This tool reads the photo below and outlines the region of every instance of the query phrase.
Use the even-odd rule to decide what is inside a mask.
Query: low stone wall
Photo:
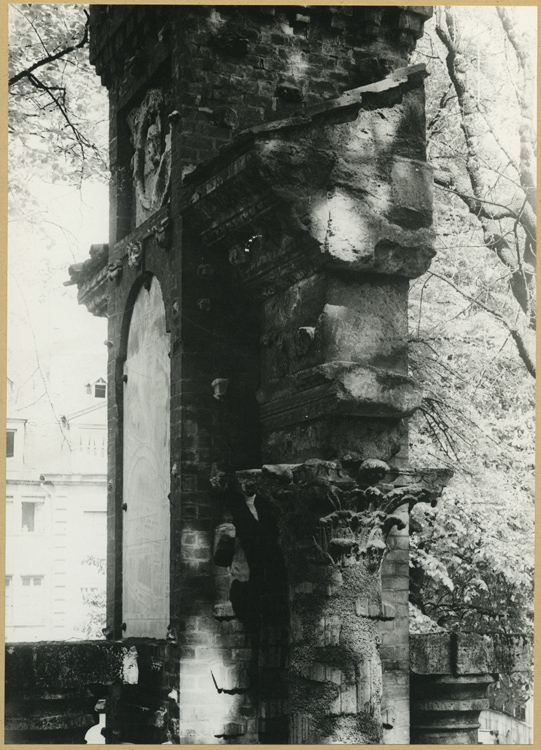
[[[168,702],[162,699],[160,686],[164,681],[162,673],[167,662],[165,651],[170,648],[169,644],[156,641],[142,642],[83,641],[79,642],[47,642],[6,644],[5,665],[5,730],[4,743],[9,744],[82,744],[87,731],[99,722],[95,707],[98,700],[105,698],[107,721],[106,738],[108,743],[127,741],[164,742],[167,738]]]
[[[522,635],[439,633],[411,635],[410,640],[411,742],[421,744],[478,744],[479,712],[489,708],[488,687],[497,680],[499,674],[510,674],[516,672],[527,672],[532,662],[532,646],[530,640]]]

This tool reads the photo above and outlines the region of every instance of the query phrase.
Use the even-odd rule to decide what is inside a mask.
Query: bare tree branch
[[[520,158],[520,170],[521,182],[531,207],[536,212],[537,196],[536,190],[535,161],[533,150],[535,138],[534,131],[534,113],[533,109],[535,80],[535,73],[533,63],[524,42],[517,32],[513,17],[508,8],[496,6],[496,9],[506,35],[514,50],[522,70],[522,83],[519,89],[519,103],[521,111],[520,139],[521,143]]]
[[[535,185],[533,172],[532,129],[532,91],[533,71],[529,54],[525,44],[519,39],[511,15],[504,9],[497,9],[504,30],[515,51],[523,73],[520,108],[522,118],[520,163],[519,168],[520,186],[518,194],[512,197],[508,205],[492,200],[493,184],[488,182],[478,153],[479,145],[479,133],[486,132],[487,119],[472,91],[470,66],[467,49],[458,28],[451,8],[439,8],[436,33],[447,51],[445,61],[448,73],[457,96],[461,129],[465,140],[465,167],[471,191],[454,182],[463,178],[450,172],[443,172],[434,180],[440,188],[456,194],[479,220],[485,244],[512,273],[510,288],[515,298],[528,318],[530,327],[535,329],[535,254],[536,240]],[[498,311],[484,307],[507,327],[530,374],[535,375],[535,363],[522,332]],[[511,231],[503,231],[499,221],[512,218],[514,225]],[[454,287],[466,298],[483,305]],[[514,239],[514,249],[507,238],[510,234]],[[519,235],[519,225],[526,235]],[[493,128],[489,127],[489,132],[495,136]]]
[[[26,78],[30,79],[34,71],[43,66],[51,63],[66,56],[74,51],[83,47],[88,43],[89,23],[89,17],[88,12],[84,10],[87,19],[85,25],[82,39],[77,44],[70,47],[67,47],[54,54],[46,56],[32,65],[28,68],[21,71],[9,79],[9,86],[13,85],[26,77]]]
[[[534,354],[530,351],[530,347],[523,333],[506,316],[477,299],[467,294],[455,284],[447,278],[429,270],[430,275],[440,279],[445,282],[466,299],[482,308],[502,323],[506,327],[517,346],[518,351],[529,373],[535,378],[536,376],[536,366]]]

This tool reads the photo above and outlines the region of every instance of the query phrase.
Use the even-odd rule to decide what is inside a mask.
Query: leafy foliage
[[[474,306],[482,306],[509,332],[528,371],[535,376],[534,335],[535,309],[536,220],[534,82],[535,39],[517,9],[489,8],[449,8],[437,7],[436,20],[419,45],[418,56],[427,61],[432,72],[428,85],[428,156],[435,168],[436,197],[441,207],[447,204],[447,212],[439,211],[439,236],[460,243],[472,228],[478,230],[469,242],[472,256],[485,249],[486,268],[495,272],[482,274],[476,284],[458,288]],[[471,221],[465,221],[461,207],[467,211]],[[455,211],[462,215],[457,227]],[[444,277],[453,285],[452,277]]]
[[[82,589],[82,601],[85,612],[84,618],[77,630],[85,637],[89,639],[103,639],[103,634],[102,630],[105,626],[106,607],[105,570],[106,562],[104,558],[100,558],[93,555],[89,555],[82,561],[82,565],[89,566],[96,569],[98,574],[102,579],[99,584],[87,587]]]
[[[88,16],[83,6],[50,4],[42,5],[14,4],[9,7],[9,126],[10,211],[12,216],[31,215],[41,208],[39,198],[30,188],[30,182],[37,176],[46,181],[80,186],[85,179],[107,178],[106,151],[107,124],[102,115],[105,94],[88,60]]]
[[[523,65],[508,37],[496,8],[437,9],[450,47],[441,41],[441,27],[429,28],[418,49],[433,73],[428,82],[429,156],[436,169],[435,220],[438,253],[428,275],[413,283],[410,297],[411,371],[424,390],[423,408],[411,422],[410,463],[454,466],[455,476],[436,510],[417,505],[412,517],[411,552],[412,579],[411,600],[421,612],[446,629],[485,632],[533,632],[534,513],[533,486],[534,392],[529,359],[533,353],[520,350],[535,324],[529,287],[523,286],[525,306],[517,293],[517,273],[535,257],[527,221],[522,225],[520,207],[528,204],[530,188],[523,174],[524,149],[519,124],[524,115]],[[469,88],[467,107],[452,78],[454,74]],[[496,234],[508,244],[493,245]],[[450,72],[458,56],[461,64]]]

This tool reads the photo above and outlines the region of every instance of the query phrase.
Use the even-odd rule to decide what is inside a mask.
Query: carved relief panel
[[[161,89],[153,88],[148,91],[139,106],[132,109],[127,118],[133,152],[131,163],[131,174],[133,186],[135,227],[140,224],[168,201],[170,189],[171,159],[171,127],[167,115],[166,94]]]

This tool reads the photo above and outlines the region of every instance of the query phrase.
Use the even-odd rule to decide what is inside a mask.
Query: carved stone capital
[[[108,270],[109,246],[105,244],[91,245],[89,259],[83,262],[69,266],[68,271],[71,279],[63,284],[67,286],[76,284],[78,288],[78,293],[77,297],[79,304],[84,304],[93,315],[103,317],[107,315],[108,296],[109,292],[107,283],[109,276]]]
[[[346,466],[339,462],[314,459],[301,464],[264,465],[261,470],[238,471],[229,481],[244,489],[249,484],[249,492],[265,500],[273,510],[280,530],[280,543],[288,566],[290,583],[297,587],[308,573],[311,591],[329,586],[328,575],[322,573],[321,566],[339,570],[361,566],[365,580],[364,595],[381,615],[381,564],[387,551],[386,542],[392,527],[404,528],[404,523],[395,513],[406,503],[410,511],[419,501],[435,503],[450,476],[450,472],[438,471],[419,472],[392,470],[384,462],[374,459],[352,462]],[[222,480],[216,475],[213,479],[215,488],[227,482],[224,474]],[[306,567],[315,567],[311,574]]]
[[[449,475],[427,476],[399,471],[376,459],[344,462],[313,459],[300,464],[265,465],[259,470],[239,471],[228,477],[214,471],[213,484],[216,488],[235,488],[263,512],[271,511],[276,523],[287,575],[289,606],[289,667],[290,737],[292,742],[373,744],[381,742],[381,710],[382,678],[377,621],[389,617],[382,603],[381,564],[385,554],[387,538],[392,528],[405,526],[395,512],[406,503],[410,508],[418,502],[435,502]],[[216,554],[230,553],[232,530],[223,523],[217,535]],[[259,522],[244,509],[253,526]]]
[[[234,477],[229,476],[229,480],[241,484],[249,480],[255,491],[270,499],[279,511],[286,514],[297,508],[319,519],[331,517],[336,513],[346,512],[352,515],[342,516],[351,519],[358,514],[369,513],[391,516],[406,502],[410,511],[418,502],[435,503],[452,475],[452,471],[445,469],[399,469],[389,467],[385,462],[375,459],[341,461],[327,461],[319,459],[312,459],[299,464],[283,464],[265,465],[260,469],[236,471]],[[212,484],[217,488],[227,482],[228,475],[215,472]],[[355,526],[359,522],[350,521]]]

